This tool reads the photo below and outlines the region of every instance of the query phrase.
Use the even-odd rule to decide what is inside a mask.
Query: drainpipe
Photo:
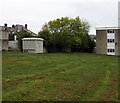
[[[17,41],[17,37],[18,36],[14,35],[14,41]]]

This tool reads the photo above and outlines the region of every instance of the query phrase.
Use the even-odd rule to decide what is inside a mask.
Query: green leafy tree
[[[74,19],[66,17],[62,18],[64,17],[60,18],[59,18],[55,20],[49,22],[48,25],[49,25],[49,29],[53,35],[53,38],[54,36],[56,40],[55,44],[56,42],[56,47],[61,49],[61,50],[65,48],[79,48],[81,44],[81,40],[82,42],[81,38],[84,33],[83,34],[82,27],[82,23],[79,17],[77,17]]]
[[[84,31],[84,36],[82,38],[82,42],[81,49],[80,50],[84,52],[92,52],[95,46],[95,44],[94,40],[91,40],[90,36],[87,34],[89,34],[90,26],[87,21],[83,21],[82,23],[83,33]]]
[[[11,31],[9,34],[9,41],[13,41],[14,39],[14,35]]]
[[[33,37],[32,34],[25,31],[21,31],[16,33],[17,37],[18,40],[22,40],[22,38]]]
[[[42,31],[38,33],[40,35],[37,37],[41,37],[45,39],[46,40],[45,44],[46,47],[50,47],[50,49],[56,52],[66,50],[64,49],[69,48],[73,50],[71,51],[86,51],[89,47],[89,36],[88,34],[90,26],[89,26],[88,22],[84,21],[83,21],[78,17],[74,18],[76,19],[65,17],[61,17],[63,18],[59,18],[55,20],[51,21],[47,23],[42,27]]]
[[[49,52],[50,47],[51,49],[51,44],[52,38],[53,40],[52,34],[49,30],[45,29],[44,29],[38,33],[38,37],[41,38],[45,39],[44,40],[43,44],[44,42],[44,47],[46,47]]]
[[[32,34],[25,31],[21,31],[14,34],[17,35],[18,45],[19,48],[22,52],[22,38],[33,37]]]
[[[21,40],[22,38],[29,37],[33,37],[33,35],[32,34],[25,31],[22,31],[14,33],[10,32],[9,35],[9,40],[14,40],[14,35],[16,35],[18,40]]]

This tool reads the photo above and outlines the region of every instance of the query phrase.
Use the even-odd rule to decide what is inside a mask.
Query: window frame
[[[107,33],[115,33],[115,30],[113,29],[109,29],[108,28]]]
[[[115,49],[107,49],[107,52],[110,53],[114,53],[115,51]]]

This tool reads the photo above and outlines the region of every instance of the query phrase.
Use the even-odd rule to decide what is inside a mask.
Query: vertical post
[[[120,28],[119,30],[120,26],[120,0],[118,3],[118,39],[117,37],[118,41],[117,39],[118,43],[118,54],[120,57]],[[120,92],[120,86],[119,88],[120,83],[119,85],[120,77],[120,58],[118,56],[118,101],[120,101],[120,94],[119,90]]]
[[[23,52],[22,45],[22,39],[21,39],[19,40],[18,41],[18,47],[21,52]]]
[[[14,35],[14,41],[17,41],[17,37],[18,36]]]
[[[2,37],[0,40],[0,103],[2,100]]]
[[[2,36],[3,34],[2,29],[1,27],[0,36],[0,102],[2,102]]]
[[[25,28],[27,29],[27,24],[25,24]]]
[[[120,0],[118,3],[118,27],[120,27]]]

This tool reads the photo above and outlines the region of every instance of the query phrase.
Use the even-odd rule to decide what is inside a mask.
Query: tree
[[[33,35],[32,34],[25,31],[22,31],[14,33],[10,32],[9,35],[9,40],[13,41],[14,39],[14,35],[16,35],[18,40],[20,40],[25,37],[33,37]]]
[[[11,31],[9,34],[9,41],[13,41],[14,39],[14,35]]]
[[[22,38],[32,37],[34,36],[30,33],[25,31],[21,31],[16,33],[17,37],[18,40],[22,40]]]
[[[44,47],[46,47],[49,52],[50,50],[51,47],[50,47],[52,39],[53,39],[52,35],[50,31],[46,29],[41,30],[43,31],[38,32],[38,36],[39,38],[43,38],[44,40],[43,45],[44,43]]]
[[[49,27],[50,30],[54,37],[55,37],[56,41],[55,44],[56,42],[56,47],[61,49],[61,50],[65,48],[79,48],[79,47],[81,43],[81,38],[83,34],[82,27],[82,23],[79,17],[77,17],[74,19],[66,17],[62,18],[64,17],[60,18],[59,18],[55,20],[51,21],[48,23]]]
[[[89,35],[90,26],[87,21],[83,21],[82,23],[82,27],[83,29],[84,35],[82,39],[81,51],[82,50],[84,52],[92,52],[95,46],[95,43],[93,39],[92,41]]]
[[[17,35],[18,45],[19,48],[22,52],[22,38],[33,37],[32,34],[25,31],[21,31],[14,34]]]
[[[42,30],[44,31],[45,30],[49,30],[48,24],[46,22],[45,25],[42,26]]]
[[[42,31],[40,32],[39,33],[39,37],[41,37],[45,39],[46,40],[45,44],[47,44],[44,46],[48,47],[48,44],[51,49],[52,49],[56,52],[66,50],[64,49],[68,48],[72,49],[72,51],[83,51],[87,50],[88,47],[89,49],[89,39],[88,41],[89,36],[88,34],[90,26],[89,26],[88,22],[84,21],[83,21],[78,17],[74,18],[76,19],[66,17],[62,17],[52,21],[50,21],[47,23],[42,27]]]

